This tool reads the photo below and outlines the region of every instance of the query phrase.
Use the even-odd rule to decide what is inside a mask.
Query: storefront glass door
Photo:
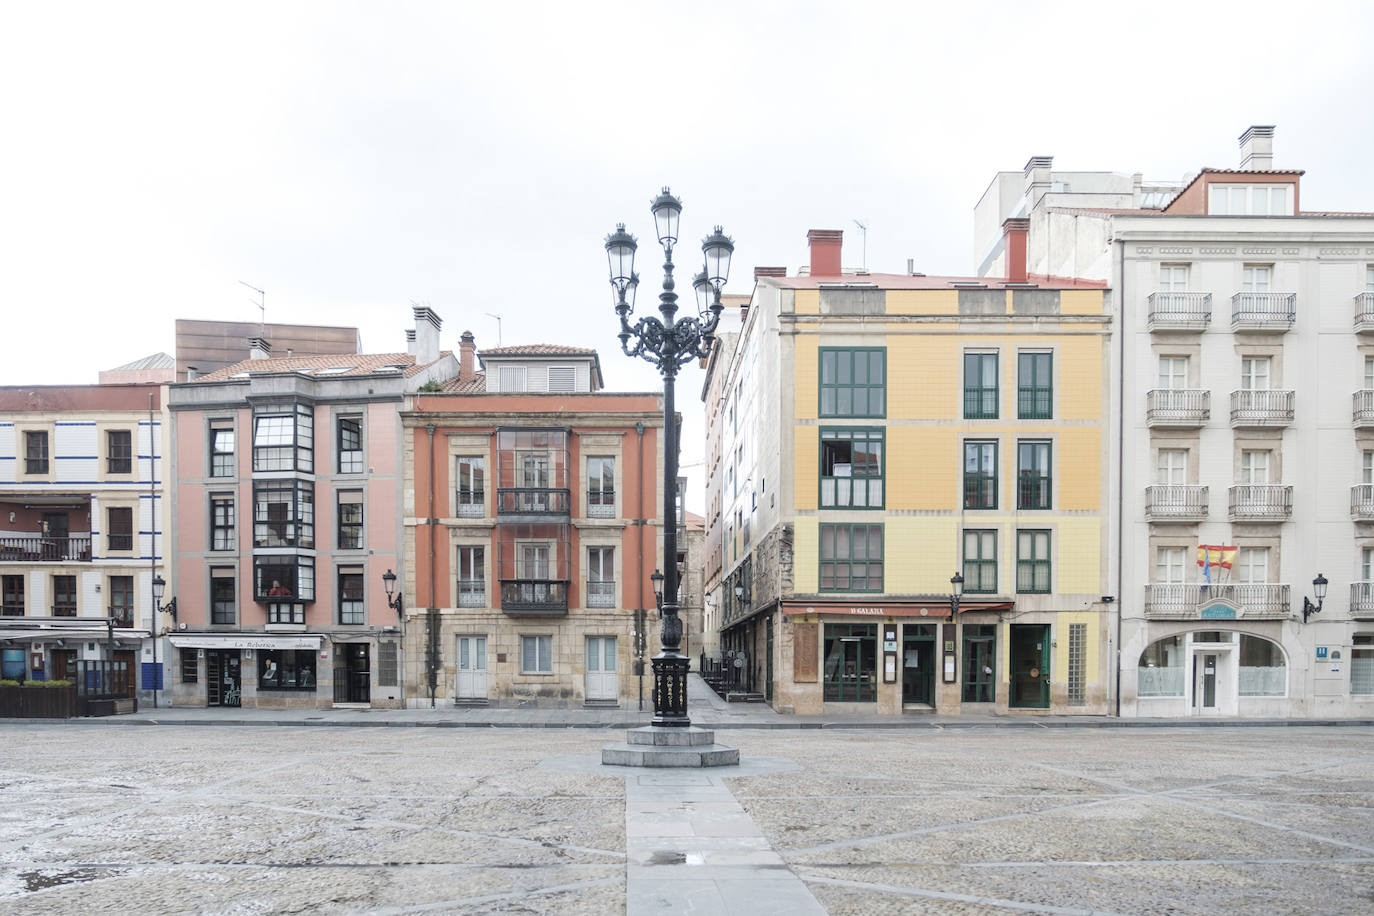
[[[935,666],[935,625],[930,624],[908,625],[903,630],[902,675],[902,704],[934,706]]]
[[[824,699],[828,701],[876,701],[877,650],[877,624],[832,624],[826,623],[825,631]]]
[[[963,679],[962,702],[995,702],[994,672],[995,668],[995,624],[964,624],[963,629]]]

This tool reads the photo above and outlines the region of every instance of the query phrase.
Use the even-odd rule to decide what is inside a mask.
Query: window
[[[1175,635],[1153,642],[1142,654],[1138,663],[1138,697],[1182,697],[1184,693],[1184,659],[1182,635]]]
[[[313,484],[307,481],[285,480],[254,481],[254,548],[285,547],[303,547],[310,548],[314,546],[313,529],[314,495]]]
[[[819,590],[824,591],[868,591],[881,592],[883,588],[883,525],[821,524],[820,529],[820,575]]]
[[[504,366],[499,369],[500,392],[525,392],[527,385],[527,371],[525,367],[514,367]]]
[[[210,451],[211,455],[210,472],[210,477],[235,477],[235,434],[232,426],[217,426],[212,427],[210,431],[211,443]]]
[[[211,550],[232,550],[236,548],[235,517],[235,503],[232,494],[211,494]]]
[[[122,627],[132,627],[134,623],[134,580],[132,576],[109,576],[109,603],[108,614],[115,619],[115,626]]]
[[[884,431],[880,429],[821,429],[820,434],[820,506],[825,507],[883,508],[883,463]]]
[[[993,441],[965,441],[964,446],[964,509],[997,509],[997,443]]]
[[[550,366],[547,371],[547,387],[549,392],[572,392],[576,390],[576,367],[558,367]]]
[[[471,517],[480,518],[485,515],[484,457],[480,456],[459,456],[457,460],[456,473],[457,482],[456,505],[458,517]]]
[[[1086,680],[1086,656],[1087,624],[1076,623],[1069,625],[1068,677],[1067,694],[1068,706],[1086,706],[1085,686]]]
[[[316,686],[316,653],[309,650],[259,650],[258,686],[260,690],[314,690]]]
[[[964,592],[970,594],[994,594],[997,590],[996,530],[968,530],[964,532],[963,563]]]
[[[614,608],[615,602],[614,548],[610,547],[588,547],[587,596],[586,606],[590,608]]]
[[[235,569],[226,567],[211,568],[210,595],[211,617],[210,621],[211,625],[231,625],[236,622],[237,614]]]
[[[1185,485],[1187,481],[1187,449],[1160,449],[1157,454],[1157,463],[1155,483],[1162,486],[1178,486]]]
[[[1044,419],[1053,417],[1052,352],[1034,353],[1023,352],[1018,354],[1018,419]]]
[[[1362,473],[1361,482],[1367,485],[1374,484],[1374,451],[1368,450],[1362,451]]]
[[[1239,696],[1283,696],[1286,692],[1286,665],[1282,651],[1279,646],[1267,639],[1240,633],[1239,642],[1239,669],[1238,692]]]
[[[1188,357],[1162,356],[1159,359],[1159,379],[1158,388],[1166,390],[1181,390],[1187,388],[1188,362]]]
[[[108,430],[106,434],[107,444],[107,473],[114,474],[129,474],[132,470],[131,432],[127,430]]]
[[[25,616],[25,577],[21,575],[5,575],[0,578],[0,616]]]
[[[1051,509],[1051,443],[1043,441],[1020,441],[1018,445],[1018,509]]]
[[[193,648],[184,648],[179,650],[181,683],[198,683],[198,650]]]
[[[1374,389],[1374,356],[1366,356],[1364,360],[1364,383],[1363,387],[1366,389]]]
[[[1185,582],[1187,568],[1186,564],[1188,548],[1179,547],[1160,547],[1156,549],[1156,565],[1154,581],[1159,584],[1181,584]]]
[[[340,568],[338,575],[338,584],[339,624],[344,625],[361,625],[366,623],[363,577],[361,569],[354,567]]]
[[[1270,357],[1242,357],[1241,388],[1247,390],[1267,390],[1270,386],[1270,372],[1271,362]]]
[[[823,699],[833,701],[876,701],[877,679],[877,624],[838,624],[826,623],[825,627]]]
[[[362,490],[344,490],[337,493],[338,528],[337,535],[339,549],[361,549],[364,545],[363,503]]]
[[[1051,588],[1050,534],[1049,530],[1018,530],[1017,581],[1017,593],[1049,593]]]
[[[1367,582],[1374,580],[1374,548],[1368,547],[1361,548],[1360,558],[1361,580]]]
[[[107,546],[110,551],[128,551],[133,549],[133,510],[129,507],[109,507],[107,511]]]
[[[588,516],[592,517],[615,518],[615,461],[613,457],[589,457],[587,466],[588,486]]]
[[[964,353],[964,417],[970,419],[994,419],[998,417],[998,353]]]
[[[1269,582],[1268,573],[1269,547],[1241,547],[1238,551],[1235,567],[1238,581],[1244,584],[1263,584]]]
[[[378,687],[398,686],[398,653],[397,642],[386,640],[378,643]]]
[[[25,445],[25,474],[32,475],[45,475],[49,473],[49,462],[48,433],[44,431],[26,431],[24,435]]]
[[[294,470],[313,472],[313,408],[304,404],[297,404],[293,411],[279,414],[255,416],[253,471]]]
[[[521,674],[552,674],[552,636],[544,635],[542,636],[521,636]]]
[[[885,348],[859,348],[847,349],[821,348],[819,353],[820,363],[820,407],[820,417],[885,417]]]
[[[309,556],[272,556],[268,557],[255,557],[255,601],[271,602],[275,599],[295,598],[301,601],[314,601],[314,558]]]
[[[1243,281],[1242,288],[1244,293],[1267,293],[1271,289],[1272,267],[1267,265],[1244,265],[1243,270]]]
[[[1241,457],[1240,479],[1238,483],[1242,485],[1265,485],[1271,483],[1270,472],[1270,450],[1242,450]]]
[[[362,424],[359,418],[339,418],[337,428],[338,474],[360,474],[364,471],[362,444]]]
[[[52,616],[76,617],[77,609],[76,575],[54,575],[52,579],[53,587],[53,599]]]
[[[1287,184],[1272,184],[1250,185],[1211,183],[1209,187],[1208,215],[1292,215],[1292,205],[1289,190],[1294,186]]]
[[[1189,307],[1187,292],[1189,283],[1189,264],[1164,264],[1160,266],[1159,293],[1156,298],[1157,308],[1161,313],[1188,313]]]
[[[457,548],[458,564],[458,607],[486,607],[485,582],[484,548],[480,546],[461,546]]]
[[[1374,634],[1354,634],[1351,652],[1350,675],[1350,691],[1352,695],[1374,695]]]
[[[1366,292],[1374,294],[1374,266],[1368,266],[1366,269],[1366,281],[1365,279]]]

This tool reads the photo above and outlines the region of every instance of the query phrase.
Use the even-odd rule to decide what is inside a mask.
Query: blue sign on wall
[[[1324,646],[1318,646],[1316,649],[1316,659],[1323,660],[1328,658],[1328,647]]]
[[[1235,607],[1222,603],[1217,603],[1200,608],[1199,617],[1205,619],[1236,619],[1237,614]]]

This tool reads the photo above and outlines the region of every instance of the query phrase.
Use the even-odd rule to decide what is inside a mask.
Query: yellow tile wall
[[[1053,503],[1059,510],[1099,510],[1101,498],[1101,467],[1105,458],[1101,452],[1101,427],[1069,427],[1058,430],[1056,444],[1058,471],[1054,483],[1056,490]]]
[[[1056,520],[1054,536],[1057,545],[1052,551],[1052,559],[1055,564],[1057,592],[1070,594],[1099,594],[1101,586],[1101,521],[1097,518],[1083,518],[1061,517]]]
[[[960,348],[956,339],[945,335],[889,335],[887,339],[888,349],[888,417],[893,418],[955,419],[961,402]]]
[[[953,510],[958,508],[958,478],[960,467],[959,430],[952,427],[920,427],[888,426],[886,433],[888,464],[885,476],[885,507],[891,510]]]
[[[794,389],[793,394],[795,419],[814,419],[818,417],[819,377],[819,337],[810,335],[801,335],[793,338],[794,368]]]
[[[1103,338],[1085,336],[1060,338],[1056,344],[1059,364],[1056,397],[1056,417],[1063,419],[1100,419],[1102,415],[1103,374]],[[1014,375],[1010,383],[1014,390],[1015,382]]]
[[[889,516],[885,519],[884,542],[884,565],[885,591],[898,594],[948,594],[949,579],[958,566],[958,519],[954,517],[915,517]]]
[[[819,454],[819,428],[815,426],[805,426],[799,425],[794,428],[794,496],[795,508],[799,510],[813,510],[818,508]]]
[[[886,310],[888,314],[956,315],[958,311],[958,291],[953,289],[943,290],[887,290],[886,295]]]
[[[798,593],[815,593],[818,589],[818,519],[814,516],[796,518],[794,523],[793,564],[794,591]]]
[[[1060,292],[1060,313],[1066,315],[1077,315],[1102,314],[1104,297],[1102,290],[1065,290]]]
[[[819,314],[819,290],[811,289],[797,289],[794,296],[794,314]]]

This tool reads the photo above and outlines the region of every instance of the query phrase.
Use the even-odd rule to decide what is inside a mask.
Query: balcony
[[[1208,487],[1191,485],[1158,485],[1146,487],[1145,514],[1148,522],[1195,522],[1207,520],[1209,505]]]
[[[486,608],[485,580],[481,579],[458,579],[458,607],[463,608]]]
[[[456,491],[456,515],[460,518],[483,518],[485,514],[485,491],[478,489],[472,489],[462,488]]]
[[[1374,429],[1374,389],[1363,389],[1354,393],[1353,398],[1353,426],[1357,429]]]
[[[1349,607],[1349,618],[1354,619],[1374,619],[1374,581],[1356,581],[1351,583]]]
[[[570,518],[570,491],[566,489],[530,487],[498,488],[497,497],[497,518],[517,517],[523,520],[528,520],[532,517],[556,517],[560,519]]]
[[[1374,485],[1368,484],[1351,486],[1351,518],[1356,521],[1374,521]]]
[[[1232,297],[1232,331],[1249,331],[1283,333],[1291,329],[1296,319],[1296,293],[1242,292]]]
[[[87,535],[76,537],[53,537],[37,535],[16,535],[0,534],[0,562],[44,562],[63,563],[78,562],[87,563],[91,561],[91,537]]]
[[[568,583],[564,581],[542,580],[503,580],[501,584],[502,593],[502,611],[507,614],[536,615],[566,615],[568,610],[567,591]]]
[[[1203,426],[1210,417],[1210,391],[1201,389],[1154,389],[1147,392],[1146,417],[1147,426],[1154,428],[1197,428]]]
[[[1230,487],[1229,512],[1229,521],[1236,522],[1255,521],[1264,522],[1279,522],[1288,520],[1292,513],[1292,487],[1283,485],[1243,485]]]
[[[1267,389],[1239,389],[1231,392],[1231,428],[1285,428],[1293,422],[1295,410],[1295,392],[1291,390]]]
[[[1145,586],[1145,617],[1153,619],[1176,619],[1193,620],[1216,619],[1287,619],[1290,615],[1290,586],[1278,584],[1151,584]]]
[[[586,607],[591,608],[615,608],[615,581],[600,580],[586,582]]]
[[[1354,328],[1356,333],[1374,333],[1374,292],[1366,292],[1354,296],[1355,305]]]
[[[1198,292],[1158,292],[1148,296],[1147,330],[1152,331],[1173,331],[1202,332],[1209,325],[1211,317],[1211,294]]]

